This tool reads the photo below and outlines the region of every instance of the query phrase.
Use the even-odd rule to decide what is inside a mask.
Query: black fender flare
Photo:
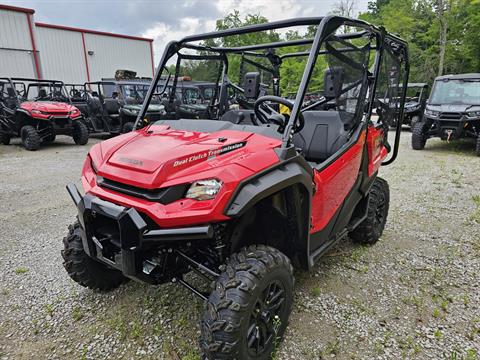
[[[260,201],[292,185],[301,184],[312,196],[313,188],[313,171],[306,161],[300,156],[295,156],[242,181],[238,186],[224,209],[224,215],[231,217],[239,217],[249,209]]]

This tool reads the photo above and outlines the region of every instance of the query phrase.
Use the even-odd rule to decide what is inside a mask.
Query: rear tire
[[[26,150],[33,151],[40,149],[41,141],[39,134],[36,129],[32,126],[28,125],[21,127],[21,139],[23,144]]]
[[[100,263],[92,259],[84,252],[80,231],[80,226],[78,221],[69,226],[68,235],[63,239],[64,249],[60,252],[64,260],[63,265],[70,277],[76,282],[82,286],[96,290],[107,291],[116,288],[127,280],[120,271],[111,269]]]
[[[4,145],[9,145],[10,143],[10,139],[11,139],[9,135],[6,133],[0,132],[0,143]]]
[[[132,122],[128,122],[124,124],[122,129],[122,133],[127,133],[133,131],[134,127],[134,123]]]
[[[415,124],[412,128],[412,135],[411,139],[412,149],[416,150],[420,150],[424,149],[427,140],[426,133],[426,124],[422,121],[420,121]]]
[[[89,136],[88,129],[85,124],[78,120],[74,122],[73,126],[72,135],[74,142],[78,145],[86,145],[88,142]]]
[[[224,271],[216,281],[215,286],[206,303],[206,307],[201,323],[201,332],[200,345],[205,359],[240,359],[244,360],[257,359],[270,359],[286,328],[292,305],[294,284],[293,269],[289,259],[281,252],[274,248],[262,245],[252,245],[232,255]]]
[[[369,198],[366,219],[353,231],[349,235],[353,241],[364,244],[373,244],[377,242],[381,236],[385,227],[388,214],[390,196],[388,183],[384,179],[377,177],[375,180],[369,193]]]

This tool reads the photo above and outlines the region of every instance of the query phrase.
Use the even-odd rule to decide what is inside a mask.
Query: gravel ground
[[[296,301],[285,340],[276,353],[276,359],[478,359],[480,352],[480,195],[479,187],[480,159],[475,157],[472,144],[465,142],[447,144],[437,140],[429,140],[426,150],[414,152],[410,148],[410,134],[404,130],[399,161],[381,171],[390,184],[391,194],[390,215],[383,238],[374,246],[364,248],[346,240],[320,261],[311,273],[297,273]],[[69,279],[62,266],[60,251],[67,226],[75,218],[75,209],[64,188],[66,183],[72,181],[78,184],[81,165],[89,148],[72,145],[71,139],[61,136],[57,142],[36,152],[25,151],[16,143],[0,148],[0,359],[87,358],[197,359],[197,325],[203,304],[185,289],[170,284],[154,287],[131,282],[110,293],[102,294],[82,288]],[[100,141],[92,138],[89,145]]]

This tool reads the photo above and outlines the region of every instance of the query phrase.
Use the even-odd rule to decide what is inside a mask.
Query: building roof
[[[76,32],[107,36],[128,39],[144,41],[153,42],[153,39],[149,38],[140,37],[120,34],[100,31],[86,29],[66,26],[58,25],[37,22],[34,24],[38,27],[50,28]]]
[[[480,79],[480,73],[466,73],[464,74],[452,74],[440,76],[435,78],[435,80],[441,80],[448,79],[453,80],[472,79]]]
[[[8,10],[12,11],[21,12],[29,14],[34,14],[35,12],[35,10],[33,9],[20,7],[8,5],[0,4],[0,10]]]

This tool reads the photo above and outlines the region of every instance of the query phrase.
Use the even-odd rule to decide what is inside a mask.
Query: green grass
[[[320,287],[316,286],[311,289],[311,294],[316,297],[317,297],[321,294],[321,290]]]
[[[53,304],[45,304],[44,307],[46,312],[49,316],[53,316],[54,312],[54,308]]]
[[[28,268],[24,267],[19,267],[15,269],[15,273],[20,275],[22,274],[26,274],[29,270]]]
[[[79,307],[74,307],[72,310],[72,317],[75,322],[80,321],[84,316],[84,314],[81,308]]]

